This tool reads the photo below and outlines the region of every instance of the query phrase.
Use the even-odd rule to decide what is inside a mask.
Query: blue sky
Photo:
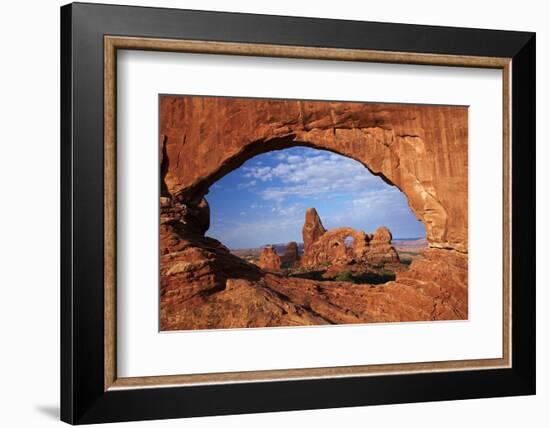
[[[211,211],[211,226],[206,235],[216,238],[232,249],[257,247],[267,244],[284,243],[290,241],[302,242],[301,232],[307,207],[316,208],[326,228],[349,226],[372,234],[379,226],[387,226],[392,232],[394,238],[412,238],[425,236],[424,226],[416,218],[408,206],[406,198],[398,189],[385,183],[382,179],[371,174],[363,165],[352,159],[325,151],[302,147],[296,147],[283,150],[270,152],[256,156],[212,185],[207,196]]]

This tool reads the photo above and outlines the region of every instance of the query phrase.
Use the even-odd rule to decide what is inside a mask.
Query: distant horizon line
[[[303,246],[303,241],[289,241],[285,242],[273,243],[264,244],[257,246],[240,247],[236,248],[232,247],[229,247],[230,250],[243,250],[250,249],[261,248],[269,246],[282,245],[286,245],[291,242],[296,242],[298,246],[299,245],[302,244]],[[418,237],[396,238],[392,238],[392,241],[410,241],[414,240],[427,239],[427,237],[423,236],[425,237]]]

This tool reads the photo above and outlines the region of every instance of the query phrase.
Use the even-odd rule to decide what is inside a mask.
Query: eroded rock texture
[[[277,271],[281,269],[282,262],[281,259],[272,246],[267,246],[263,248],[259,259],[258,266],[262,269],[266,271]]]
[[[392,236],[389,230],[384,227],[379,228],[374,234],[367,234],[363,231],[345,227],[332,229],[327,231],[323,226],[317,212],[314,208],[308,208],[303,229],[304,247],[304,253],[301,260],[301,266],[312,268],[329,264],[341,265],[348,264],[364,264],[399,263],[399,257],[396,251],[391,245]]]
[[[370,263],[378,264],[379,263],[399,263],[399,257],[397,252],[391,244],[392,239],[392,235],[390,231],[387,227],[379,227],[373,235],[369,235],[369,251],[365,256],[365,260]]]
[[[302,232],[304,248],[304,253],[308,253],[312,244],[318,240],[326,231],[317,212],[314,208],[308,208],[306,211],[305,220]]]
[[[161,330],[275,326],[402,321],[467,319],[467,311],[467,107],[425,106],[196,97],[162,96],[160,104],[161,204],[160,246],[161,308],[160,318]],[[412,210],[425,225],[430,248],[404,272],[398,272],[396,279],[381,286],[359,285],[334,281],[318,281],[287,277],[266,271],[233,255],[220,242],[204,236],[210,222],[208,205],[204,198],[210,185],[258,153],[301,145],[332,151],[357,160],[406,194]],[[304,238],[305,251],[328,233],[312,212],[314,228]],[[357,234],[360,242],[383,245],[388,242],[389,231],[379,230],[369,239]]]
[[[198,200],[206,194],[210,185],[254,155],[268,151],[302,145],[333,151],[361,162],[372,172],[399,188],[407,197],[412,210],[425,225],[430,247],[455,249],[461,252],[467,252],[467,153],[468,107],[382,104],[180,96],[162,96],[160,102],[160,125],[165,191],[174,197],[189,201]]]
[[[299,254],[298,243],[294,242],[289,242],[286,246],[285,251],[281,259],[282,263],[287,267],[294,267],[299,260]]]

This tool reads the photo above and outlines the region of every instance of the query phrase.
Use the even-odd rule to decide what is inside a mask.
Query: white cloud
[[[270,243],[277,243],[301,239],[305,209],[311,205],[317,208],[324,224],[328,228],[347,226],[373,233],[378,226],[388,226],[395,236],[421,236],[416,220],[411,216],[405,197],[396,187],[388,186],[382,179],[371,174],[362,164],[349,158],[328,152],[297,149],[291,151],[270,153],[262,165],[255,163],[243,167],[241,173],[241,184],[237,185],[239,189],[245,189],[255,194],[256,200],[250,201],[237,216],[224,218],[225,222],[214,222],[209,235],[220,239],[232,248],[241,248]]]
[[[272,212],[274,212],[279,215],[286,217],[294,217],[298,216],[303,217],[305,212],[305,208],[303,204],[299,203],[296,203],[289,206],[277,206],[272,208]]]
[[[271,182],[275,184],[259,192],[263,199],[281,202],[290,196],[325,197],[329,194],[333,196],[364,191],[368,188],[380,188],[386,186],[381,179],[371,174],[365,167],[355,160],[331,153],[297,154],[290,155],[281,153],[276,157],[281,161],[274,166],[247,167],[245,177],[254,178],[263,182]]]
[[[287,157],[287,162],[292,163],[298,163],[302,162],[304,158],[301,156],[295,155],[291,155]]]
[[[261,166],[257,167],[245,167],[244,170],[247,171],[244,175],[245,177],[258,179],[262,181],[266,181],[270,180],[273,176],[272,172],[272,168],[268,166]]]
[[[257,181],[255,180],[251,180],[251,181],[244,183],[239,183],[237,187],[239,190],[254,187],[257,183]]]

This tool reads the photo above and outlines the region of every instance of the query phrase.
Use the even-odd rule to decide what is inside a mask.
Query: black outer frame
[[[533,33],[336,20],[75,3],[61,7],[61,420],[76,424],[339,407],[535,394],[535,39]],[[437,54],[487,56],[512,58],[512,159],[513,171],[512,194],[512,368],[503,369],[267,382],[104,391],[103,194],[103,35],[110,35],[360,49]]]

